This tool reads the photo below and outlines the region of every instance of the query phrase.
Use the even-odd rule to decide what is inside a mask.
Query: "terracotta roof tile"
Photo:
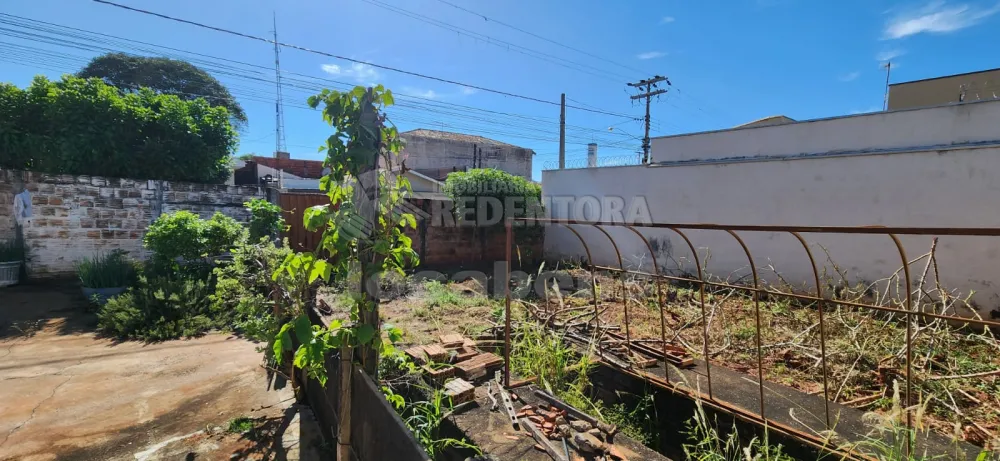
[[[291,159],[282,159],[273,157],[253,156],[252,161],[268,167],[285,171],[293,175],[309,179],[317,179],[322,177],[324,168],[323,161],[313,160]]]

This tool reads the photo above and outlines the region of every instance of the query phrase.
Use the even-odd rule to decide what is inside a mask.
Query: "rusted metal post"
[[[511,338],[511,294],[510,290],[512,266],[511,250],[513,242],[512,223],[512,219],[509,218],[505,220],[506,243],[505,254],[506,261],[504,278],[505,298],[505,318],[504,351],[504,386],[510,387],[510,368]]]
[[[817,309],[819,313],[819,327],[820,337],[821,359],[823,382],[826,428],[831,430],[830,401],[829,396],[828,381],[827,360],[825,348],[825,335],[824,308],[822,289],[815,260],[807,243],[801,235],[797,232],[791,231],[790,233],[799,241],[807,253],[813,273],[816,287],[816,297]]]
[[[671,230],[681,236],[688,246],[691,252],[697,268],[700,296],[700,305],[702,317],[703,347],[703,353],[706,366],[706,375],[708,383],[709,398],[714,400],[713,388],[711,374],[711,369],[709,347],[709,337],[707,317],[705,306],[705,281],[703,272],[697,252],[695,248],[688,237],[676,227],[670,227]]]
[[[763,421],[767,422],[765,411],[765,391],[763,382],[764,378],[762,362],[763,362],[762,348],[759,291],[759,280],[754,261],[750,252],[744,241],[734,231],[728,230],[727,232],[737,240],[745,253],[748,259],[752,273],[754,286],[753,295],[755,311],[756,344],[758,365],[758,377],[760,404],[760,415]]]
[[[906,312],[905,316],[906,326],[906,383],[905,396],[906,402],[904,406],[906,413],[907,436],[906,451],[905,455],[908,457],[912,451],[912,442],[909,433],[913,430],[912,413],[910,408],[912,404],[912,358],[913,336],[913,324],[912,314],[914,306],[912,304],[912,290],[908,259],[903,246],[897,236],[893,234],[889,234],[897,248],[901,258],[905,280],[904,284],[906,291]]]
[[[628,305],[628,298],[626,290],[626,285],[624,277],[625,271],[620,251],[613,237],[605,230],[601,227],[595,225],[594,227],[604,234],[610,241],[615,252],[621,272],[619,273],[619,277],[622,293],[624,309],[624,318],[626,342],[626,350],[630,350],[631,346],[629,323],[630,324]],[[629,357],[626,357],[626,362],[631,366],[631,361]]]
[[[596,276],[595,267],[589,247],[579,233],[574,229],[568,225],[563,226],[570,231],[576,236],[583,246],[588,259],[588,264],[590,268],[591,280],[591,288],[594,306],[594,318],[596,331],[600,331],[599,307],[599,303],[596,285]],[[598,335],[597,340],[597,346],[599,351],[602,351],[602,347]]]
[[[655,284],[657,295],[659,308],[661,333],[661,340],[663,348],[664,360],[664,377],[666,382],[670,383],[669,372],[669,363],[666,359],[668,352],[667,343],[665,333],[664,298],[663,298],[660,279],[657,276],[652,278]],[[637,230],[633,226],[625,225],[626,227],[638,236],[645,244],[651,256],[653,267],[653,273],[659,277],[658,265],[655,254],[649,241]]]

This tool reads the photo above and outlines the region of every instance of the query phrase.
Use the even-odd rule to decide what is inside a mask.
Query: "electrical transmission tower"
[[[649,153],[651,144],[649,135],[650,129],[650,102],[652,97],[668,92],[668,90],[659,88],[659,82],[666,82],[667,87],[672,85],[667,77],[659,76],[654,76],[653,78],[641,80],[638,82],[627,84],[628,86],[638,88],[645,91],[630,98],[634,100],[646,98],[645,127],[645,134],[642,145],[643,151],[643,155],[642,164],[649,163]]]
[[[275,134],[276,142],[275,157],[279,156],[278,152],[286,152],[286,145],[284,132],[283,109],[283,100],[281,79],[280,62],[279,58],[280,48],[278,44],[276,21],[276,17],[274,17],[274,28],[273,32],[274,42],[275,66],[276,78],[276,96],[275,111],[276,115]]]

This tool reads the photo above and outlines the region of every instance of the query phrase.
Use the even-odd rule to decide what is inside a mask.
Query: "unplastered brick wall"
[[[154,180],[137,180],[90,176],[55,175],[15,170],[0,170],[0,238],[14,237],[13,196],[25,189],[31,194],[32,217],[23,224],[22,230],[28,257],[28,272],[31,277],[55,276],[72,274],[78,261],[95,253],[121,249],[140,259],[148,256],[142,246],[142,239],[149,224],[161,214],[186,209],[207,219],[217,211],[244,222],[250,217],[242,204],[252,198],[264,198],[264,190],[254,187],[185,183]]]

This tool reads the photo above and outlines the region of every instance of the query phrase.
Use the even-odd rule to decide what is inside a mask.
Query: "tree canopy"
[[[137,92],[141,88],[149,88],[158,93],[174,95],[184,100],[203,98],[211,105],[225,107],[234,121],[234,125],[241,127],[247,123],[247,116],[243,109],[226,87],[205,71],[185,61],[159,57],[149,57],[135,56],[122,53],[109,53],[95,58],[78,72],[78,76],[84,78],[99,78],[108,84],[129,92]]]

